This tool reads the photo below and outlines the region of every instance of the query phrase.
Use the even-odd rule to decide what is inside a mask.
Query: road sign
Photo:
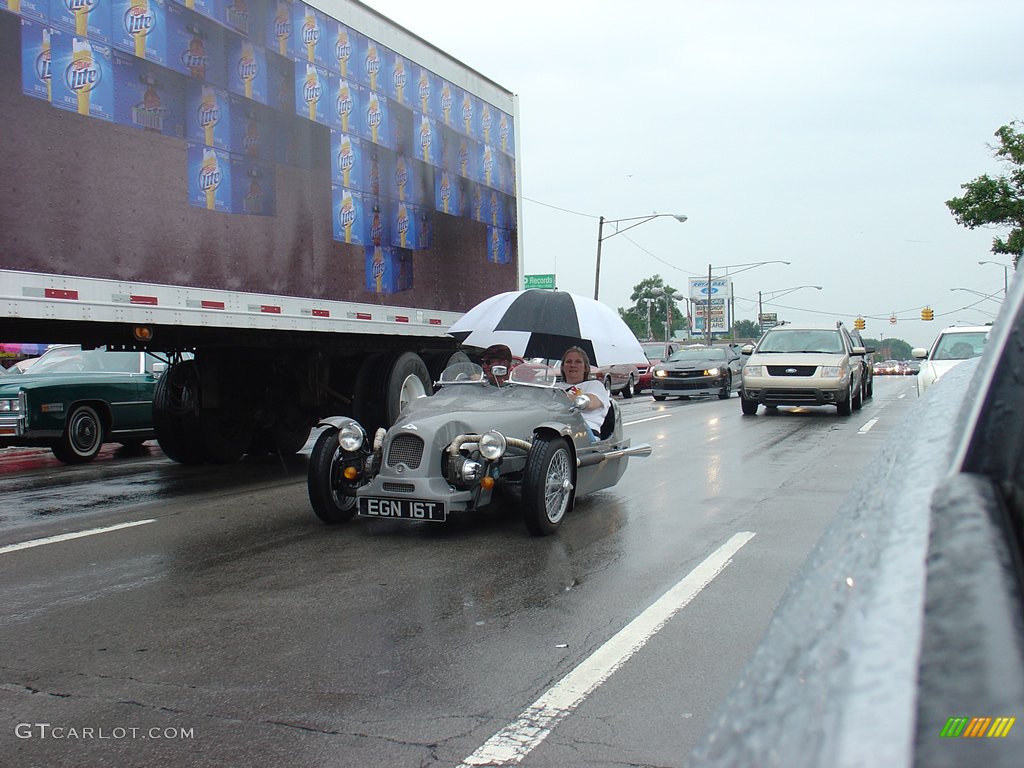
[[[767,329],[776,326],[778,322],[777,319],[777,313],[771,312],[773,313],[761,313],[758,315],[759,321],[759,325],[763,328]]]
[[[555,287],[555,274],[538,274],[536,275],[525,275],[525,280],[524,289],[546,289],[553,290]]]

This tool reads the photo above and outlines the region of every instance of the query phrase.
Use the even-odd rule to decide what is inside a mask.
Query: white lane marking
[[[475,766],[505,766],[519,763],[550,734],[556,725],[573,711],[583,700],[627,661],[682,608],[686,605],[726,567],[738,550],[754,537],[754,532],[741,532],[736,534],[679,582],[569,673],[520,714],[518,718],[496,734],[460,764],[459,768]]]
[[[156,519],[149,519],[139,521],[124,523],[107,527],[87,530],[79,532],[63,534],[0,547],[0,554],[26,549],[49,544],[95,535],[132,527],[153,523]]]
[[[634,421],[624,422],[622,426],[628,426],[632,425],[665,418],[670,418],[673,414],[666,414],[636,420]]]
[[[870,431],[873,426],[879,421],[879,417],[875,417],[867,422],[859,429],[857,434],[865,434]]]

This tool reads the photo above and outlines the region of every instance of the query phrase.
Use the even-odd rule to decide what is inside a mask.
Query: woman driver
[[[610,405],[610,397],[603,384],[590,378],[591,374],[589,359],[585,351],[577,346],[572,346],[564,353],[561,362],[561,370],[567,391],[572,395],[583,394],[588,398],[588,404],[583,408],[582,415],[590,431],[589,436],[592,442],[597,441]]]

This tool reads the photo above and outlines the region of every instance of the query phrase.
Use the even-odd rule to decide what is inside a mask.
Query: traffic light
[[[925,321],[932,321],[934,318],[934,310],[930,307],[924,307],[921,311],[921,319]]]
[[[854,326],[856,330],[865,330],[865,320],[861,317],[857,317],[854,322]]]

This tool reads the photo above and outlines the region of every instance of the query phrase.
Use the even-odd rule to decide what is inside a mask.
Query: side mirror
[[[861,356],[865,355],[867,351],[865,347],[861,346],[855,346],[851,348],[851,355],[857,356]]]
[[[922,359],[926,358],[927,354],[927,350],[923,348],[912,348],[912,357],[916,359]]]
[[[497,365],[493,365],[491,368],[492,375],[496,378],[504,377],[508,375],[509,370],[507,366]]]
[[[865,347],[866,354],[872,354],[876,352],[876,348],[869,346]]]
[[[750,344],[745,344],[740,350],[741,355],[751,355],[754,350],[754,346]]]

